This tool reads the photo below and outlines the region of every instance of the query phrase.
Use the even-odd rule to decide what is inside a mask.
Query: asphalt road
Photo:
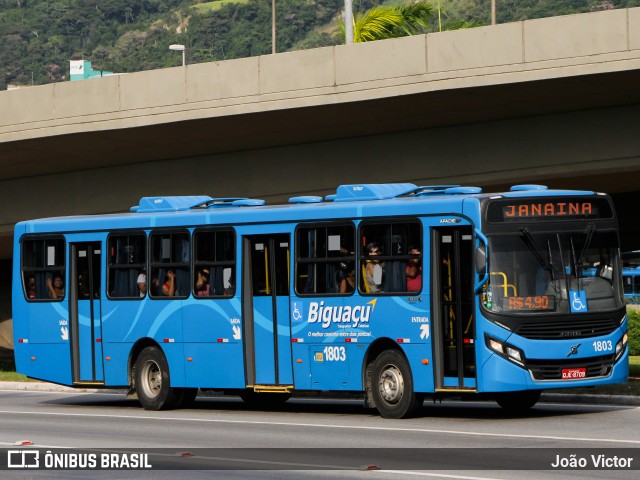
[[[147,453],[153,471],[122,469],[106,471],[50,470],[0,470],[0,478],[69,479],[168,479],[215,478],[332,479],[337,478],[372,479],[423,478],[494,479],[640,478],[640,407],[541,403],[525,417],[510,417],[492,402],[446,402],[434,405],[427,402],[417,418],[406,420],[386,420],[363,408],[358,400],[295,399],[274,410],[251,409],[236,398],[199,397],[193,409],[158,412],[147,412],[121,394],[0,391],[0,447],[2,456],[8,450],[38,449],[42,461],[47,451],[58,456],[58,461],[69,461],[69,454],[101,454],[107,451],[121,455]],[[590,467],[601,455],[619,466],[597,469],[573,468],[551,469],[549,464],[557,462],[583,461]],[[630,468],[621,465],[623,458],[633,458]],[[158,470],[159,466],[179,470]]]

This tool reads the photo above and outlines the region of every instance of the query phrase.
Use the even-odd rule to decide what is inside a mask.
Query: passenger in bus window
[[[341,262],[345,267],[345,274],[341,280],[339,286],[339,293],[343,294],[352,293],[355,289],[355,265],[347,265]]]
[[[162,286],[162,296],[174,296],[176,289],[176,275],[174,269],[168,269],[165,276],[165,280]]]
[[[365,280],[368,285],[368,289],[370,293],[374,293],[381,292],[382,279],[384,266],[382,261],[373,259],[366,261],[365,276]],[[372,242],[366,245],[365,250],[368,256],[379,256],[381,252],[379,244],[376,242]]]
[[[147,289],[146,284],[146,273],[143,271],[138,275],[137,280],[137,284],[139,291],[139,295],[140,297],[144,297],[146,293]]]
[[[62,276],[59,272],[53,275],[53,281],[51,277],[47,278],[46,283],[47,287],[49,290],[48,296],[52,299],[60,299],[64,298],[64,281]]]
[[[35,299],[37,298],[36,287],[36,283],[35,276],[30,274],[27,278],[26,284],[27,290],[27,298],[30,299]]]
[[[210,289],[209,276],[210,272],[208,268],[197,269],[196,275],[195,288],[194,288],[196,296],[204,296],[202,297],[210,296]]]
[[[422,284],[422,267],[420,262],[420,258],[413,258],[408,260],[406,268],[406,290],[409,292],[416,292],[420,291]],[[411,246],[408,253],[412,255],[420,255],[421,253],[420,249]]]

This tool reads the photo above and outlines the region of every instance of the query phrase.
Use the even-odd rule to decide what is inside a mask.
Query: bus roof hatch
[[[331,196],[334,202],[346,202],[350,201],[379,200],[395,198],[413,191],[419,188],[415,185],[410,183],[400,183],[398,184],[364,184],[342,185],[337,188],[335,197]]]
[[[139,213],[164,212],[182,211],[191,209],[207,203],[213,199],[208,196],[160,196],[158,197],[144,197],[140,199],[139,205],[131,207],[131,211]]]

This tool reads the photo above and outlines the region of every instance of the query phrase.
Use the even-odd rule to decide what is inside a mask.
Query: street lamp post
[[[272,54],[275,54],[277,50],[276,43],[276,0],[272,0]]]
[[[169,46],[169,50],[180,51],[182,52],[182,67],[186,66],[186,58],[185,53],[186,49],[185,45],[179,44],[173,44]]]
[[[353,44],[354,42],[353,14],[353,4],[352,0],[344,0],[345,10],[345,44]]]

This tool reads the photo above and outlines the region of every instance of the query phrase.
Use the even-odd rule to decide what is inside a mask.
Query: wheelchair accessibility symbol
[[[293,302],[293,306],[291,314],[293,320],[296,321],[300,321],[302,318],[302,314],[298,304],[298,302]]]
[[[586,312],[588,311],[588,309],[585,291],[581,290],[569,290],[570,304],[571,313]]]

